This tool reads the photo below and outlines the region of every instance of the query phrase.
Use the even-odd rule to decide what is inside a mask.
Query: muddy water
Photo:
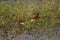
[[[13,34],[11,31],[8,31],[8,37],[1,37],[0,35],[0,40],[9,40],[7,39],[14,40],[60,40],[60,29],[58,28],[52,29],[52,28],[48,30],[47,29],[47,33],[45,29],[41,30],[34,30],[34,32],[28,32],[27,30],[25,31],[20,35]],[[16,35],[15,36],[15,37],[12,36]],[[3,34],[2,31],[1,33]],[[56,36],[56,34],[57,34],[57,35]]]
[[[60,29],[58,28],[54,29],[49,29],[48,33],[47,34],[45,30],[40,31],[39,33],[37,29],[37,33],[36,30],[34,33],[28,34],[28,32],[26,30],[23,34],[22,32],[22,35],[18,35],[17,37],[12,39],[13,40],[60,40]],[[56,34],[57,31],[57,36]],[[58,29],[59,29],[59,30],[58,31]]]

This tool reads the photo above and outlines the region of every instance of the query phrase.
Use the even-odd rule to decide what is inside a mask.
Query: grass
[[[59,16],[60,12],[60,0],[49,0],[51,1],[47,0],[46,1],[46,3],[44,0],[40,0],[42,1],[38,1],[40,2],[39,6],[38,6],[34,4],[30,4],[26,7],[27,6],[21,6],[18,1],[14,4],[10,4],[6,6],[2,5],[0,5],[0,29],[7,30],[17,30],[15,31],[19,30],[24,31],[25,29],[29,29],[33,31],[34,29],[38,29],[47,28],[48,26],[48,28],[52,27],[50,28],[60,27],[60,14]],[[23,19],[25,24],[24,25],[16,24],[15,20],[17,16],[18,16]],[[41,17],[33,22],[30,22],[31,18],[31,17],[33,14],[34,13],[38,13],[39,11],[39,17]]]

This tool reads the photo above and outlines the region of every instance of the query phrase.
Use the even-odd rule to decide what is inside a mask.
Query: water
[[[20,35],[15,36],[17,37],[10,39],[13,40],[40,40],[40,38],[46,40],[60,40],[60,29],[58,28],[54,29],[49,29],[48,33],[49,31],[48,35],[50,35],[50,39],[48,36],[47,38],[47,34],[45,30],[44,32],[37,34],[39,33],[38,32],[42,32],[41,31],[37,31],[37,32],[38,33],[34,33],[29,35],[27,31],[24,32]],[[26,6],[33,3],[33,4],[38,6],[37,4],[39,4],[39,1],[30,0],[32,1],[29,0],[28,2],[28,0],[23,2],[22,0],[20,1],[22,6]],[[12,1],[4,1],[0,3],[0,5],[6,5],[4,6],[9,5],[16,3],[14,0]],[[15,35],[10,32],[12,31],[8,31],[8,35],[9,37],[13,35]],[[4,38],[0,36],[0,40],[7,40],[7,37]],[[55,32],[59,33],[58,34],[57,37],[55,36]],[[2,32],[0,32],[0,34],[5,34]],[[56,30],[59,29],[59,31]],[[34,3],[35,3],[36,4],[34,4]],[[38,35],[38,38],[37,36]]]
[[[60,34],[59,34],[60,33],[60,30],[59,31],[57,31],[58,35],[57,36],[55,36],[55,33],[56,31],[55,30],[59,28],[57,28],[55,30],[54,29],[49,30],[53,32],[50,32],[47,34],[46,31],[44,30],[42,32],[38,30],[36,34],[36,31],[29,34],[28,31],[23,32],[21,35],[18,35],[10,40],[40,40],[41,39],[43,40],[44,39],[44,40],[60,40]],[[11,33],[11,31],[8,30],[8,37],[10,37],[11,38],[12,36],[16,34]],[[4,38],[0,36],[0,40],[7,40],[7,37]],[[47,35],[50,35],[50,37],[47,36]],[[54,33],[53,30],[55,31]],[[39,32],[41,32],[40,34]],[[39,32],[38,31],[39,31]],[[1,32],[2,33],[2,32]]]
[[[56,37],[55,35],[50,37],[47,37],[47,33],[46,32],[42,33],[42,37],[40,34],[40,36],[37,34],[39,37],[39,39],[36,35],[36,32],[34,35],[34,33],[29,35],[27,31],[26,30],[23,34],[22,32],[22,35],[18,35],[15,39],[12,40],[40,40],[40,38],[43,40],[60,40],[60,38]],[[48,34],[50,35],[56,33],[54,32],[50,33]],[[52,29],[51,30],[52,32]]]

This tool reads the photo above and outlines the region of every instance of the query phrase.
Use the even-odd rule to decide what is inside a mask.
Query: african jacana
[[[37,19],[38,19],[39,15],[38,12],[36,15],[35,13],[32,17],[31,21],[33,21]]]
[[[16,23],[24,24],[22,19],[18,17],[17,17],[15,21],[16,21]]]

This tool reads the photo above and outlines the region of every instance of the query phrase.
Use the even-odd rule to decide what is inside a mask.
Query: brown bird
[[[40,14],[34,14],[32,17],[32,19],[38,19],[38,15]]]
[[[31,21],[33,21],[39,18],[39,14],[37,13],[38,14],[34,14],[32,17]]]
[[[22,21],[20,18],[16,18],[16,22],[19,23]]]
[[[22,19],[18,17],[15,19],[16,23],[24,24]]]

